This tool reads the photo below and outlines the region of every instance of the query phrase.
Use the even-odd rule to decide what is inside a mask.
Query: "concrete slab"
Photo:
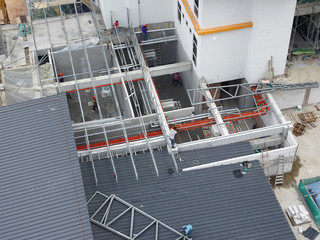
[[[320,176],[320,148],[318,147],[320,132],[320,126],[315,128],[309,128],[304,135],[295,138],[299,145],[297,153],[297,158],[293,165],[292,172],[289,174],[285,174],[285,182],[283,186],[274,187],[274,191],[283,211],[291,205],[297,205],[303,203],[294,187],[292,187],[291,183],[294,182],[298,185],[300,179],[310,178]],[[303,107],[301,111],[297,111],[296,109],[292,109],[284,110],[283,113],[286,119],[294,123],[296,121],[293,119],[299,120],[298,113],[302,112],[315,111],[320,118],[320,112],[317,112],[316,109],[313,105],[309,105]],[[298,240],[303,240],[305,239],[302,234],[299,234],[298,230],[298,226],[292,226],[288,218],[289,224]],[[309,224],[302,225],[303,230],[306,230],[309,226]],[[311,226],[316,229],[318,228],[312,220]],[[320,121],[318,117],[316,124],[319,125]]]

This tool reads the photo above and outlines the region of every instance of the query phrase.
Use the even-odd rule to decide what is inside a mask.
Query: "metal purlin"
[[[146,89],[144,87],[143,82],[140,81],[137,83],[144,103],[144,106],[146,110],[147,114],[152,114],[152,112],[150,104],[147,96],[146,95]],[[132,48],[134,48],[132,44],[130,47],[127,41],[126,44],[128,50],[128,54],[131,60],[134,64],[134,66],[140,66],[141,68],[141,64],[136,62],[136,60],[134,56],[134,52],[133,52]],[[139,68],[135,67],[132,68],[135,70],[139,70]]]
[[[74,78],[76,86],[77,91],[77,95],[80,107],[80,109],[82,120],[85,124],[86,121],[84,115],[81,99],[79,89],[76,75],[75,71],[72,56],[71,51],[68,47],[68,53],[71,65],[72,71]],[[67,46],[69,46],[69,42],[67,34],[65,27],[64,21],[61,13],[62,13],[61,5],[59,3],[59,8],[61,19],[62,27],[66,40]],[[91,162],[95,178],[96,185],[98,185],[98,181],[94,163],[91,152],[90,154],[89,152],[89,159]],[[85,134],[85,141],[88,149],[90,149],[90,144],[86,127],[84,128]]]
[[[50,48],[52,55],[51,53],[53,60],[52,58],[53,62],[52,62],[54,69],[54,75],[56,78],[57,83],[59,91],[59,93],[61,93],[60,82],[60,80],[57,75],[57,68],[55,64],[55,61],[53,52],[54,52],[53,50],[51,37],[49,29],[49,24],[48,24],[46,12],[44,7],[42,7],[45,19],[46,27],[49,40],[50,44]],[[47,0],[46,0],[46,4],[47,2]],[[59,5],[60,7],[60,4]]]
[[[131,33],[132,41],[135,47],[137,55],[139,52],[139,57],[138,55],[136,56],[140,58],[140,63],[141,63],[145,81],[148,89],[148,93],[149,93],[155,107],[156,113],[157,114],[161,129],[165,138],[167,145],[167,147],[171,156],[177,173],[178,173],[178,166],[173,152],[171,146],[171,142],[169,141],[168,134],[166,130],[165,125],[167,122],[163,112],[163,110],[158,109],[162,109],[161,105],[159,106],[157,101],[156,100],[158,97],[152,87],[152,84],[155,89],[150,73],[148,75],[147,63],[146,65],[145,59],[143,55],[136,36],[133,30],[131,28]],[[159,101],[160,103],[160,99],[158,99]]]
[[[109,66],[105,52],[104,46],[102,42],[102,37],[99,30],[98,29],[97,25],[97,21],[93,14],[92,13],[96,13],[91,8],[91,14],[99,37],[99,41],[103,55],[104,60],[105,62],[108,75],[111,82],[111,88],[114,98],[116,106],[117,111],[119,118],[121,126],[122,126],[123,134],[124,135],[128,150],[130,154],[131,161],[133,166],[136,177],[137,181],[138,179],[138,175],[134,161],[133,156],[133,154],[129,143],[128,138],[120,109],[120,108],[116,93],[110,71]],[[110,154],[111,158],[112,157],[111,150],[110,151],[109,143],[107,143]]]
[[[38,83],[40,88],[40,96],[43,97],[43,88],[40,76],[40,72],[38,62],[38,56],[36,51],[34,51],[35,62],[37,70]],[[28,5],[27,3],[27,6],[30,18],[30,26],[32,34],[33,43],[34,47],[34,49],[38,49],[36,47],[36,43],[34,33],[34,29],[32,21],[33,13],[31,9],[30,8],[29,4],[31,4],[31,2],[30,0]]]
[[[100,106],[95,84],[93,80],[93,77],[89,59],[86,46],[84,43],[84,40],[81,27],[78,16],[78,12],[77,10],[76,3],[74,3],[75,10],[76,14],[76,18],[78,25],[82,43],[88,68],[92,85],[94,93],[94,95],[96,98],[97,103],[98,107],[98,111],[100,119],[104,119],[102,117],[101,108]],[[118,177],[114,163],[113,157],[111,152],[110,149],[108,138],[106,132],[105,127],[101,128],[103,129],[104,136],[109,150],[109,154],[113,169],[114,173],[114,176],[117,182],[118,182]],[[95,173],[95,169],[93,161],[92,154],[90,150],[90,148],[88,148],[89,152],[89,157],[92,159],[90,159],[93,165],[94,171]],[[85,126],[85,136],[88,140],[88,134]],[[78,95],[80,95],[78,85],[77,87],[77,91]],[[82,104],[80,107],[82,112]],[[70,51],[69,49],[69,53],[71,54]],[[71,55],[70,56],[72,59]]]
[[[139,120],[140,124],[142,130],[152,158],[153,163],[157,176],[159,176],[159,172],[158,170],[156,161],[154,157],[153,150],[151,146],[148,138],[146,129],[144,121],[142,117],[142,114],[140,106],[136,93],[134,85],[131,78],[127,74],[129,70],[127,66],[125,69],[126,76],[125,74],[125,78],[126,78],[131,94],[129,94],[133,97],[134,105],[135,105],[138,116],[137,116]],[[124,53],[122,48],[120,48],[121,53],[123,60],[122,60],[125,65],[127,65],[127,64]],[[119,35],[117,31],[115,31],[118,39],[119,43],[121,42],[120,39]],[[123,78],[121,78],[121,80],[125,86]]]

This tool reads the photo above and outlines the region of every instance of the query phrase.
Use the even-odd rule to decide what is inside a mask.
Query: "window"
[[[197,18],[198,18],[199,10],[199,0],[194,0],[194,12]]]
[[[196,67],[197,65],[197,40],[194,34],[193,37],[193,55],[192,53],[193,57],[192,58],[195,65]]]
[[[178,0],[178,18],[180,25],[181,23],[181,6]]]

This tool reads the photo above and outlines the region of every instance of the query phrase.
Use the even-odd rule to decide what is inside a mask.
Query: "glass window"
[[[199,0],[194,0],[194,12],[197,18],[198,18],[199,12]]]
[[[178,0],[178,18],[180,24],[181,22],[181,5]]]

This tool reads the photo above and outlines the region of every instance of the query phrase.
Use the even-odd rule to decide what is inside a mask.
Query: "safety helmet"
[[[147,24],[143,25],[146,27],[147,27]]]

